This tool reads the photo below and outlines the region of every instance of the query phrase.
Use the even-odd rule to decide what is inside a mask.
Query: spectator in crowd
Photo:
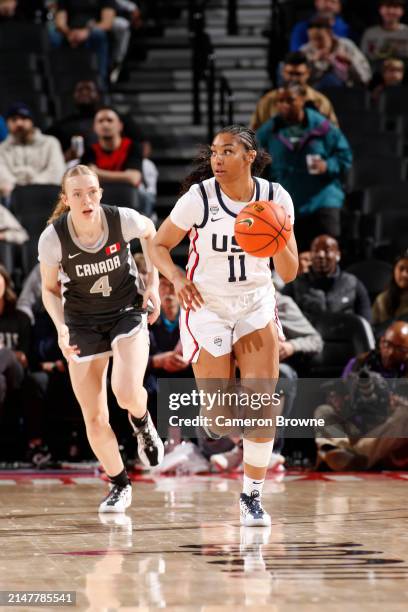
[[[372,308],[373,324],[380,324],[393,319],[397,319],[403,316],[408,316],[408,249],[398,257],[394,264],[392,276],[388,288],[377,296]]]
[[[112,29],[115,16],[115,0],[58,0],[55,18],[55,29],[50,30],[50,37],[51,45],[57,48],[68,44],[72,49],[83,46],[95,52],[98,57],[100,75],[104,83],[108,81],[109,58],[109,49],[108,34]]]
[[[123,129],[123,124],[117,112],[112,107],[104,107],[97,112],[94,119],[94,128],[98,141],[87,149],[82,158],[81,163],[91,166],[97,174],[101,182],[120,182],[130,184],[134,187],[139,189],[144,214],[150,217],[155,201],[157,178],[157,171],[153,163],[149,160],[142,160],[140,146],[129,138],[122,135]],[[151,166],[155,172],[152,176]],[[149,161],[149,166],[145,163]]]
[[[332,105],[328,98],[308,85],[307,84],[310,77],[310,70],[305,55],[299,52],[294,52],[287,55],[283,64],[282,71],[283,85],[290,83],[297,83],[303,86],[306,90],[305,105],[316,110],[329,119],[333,124],[338,125],[338,121]],[[251,125],[252,129],[257,130],[264,123],[278,113],[277,100],[279,89],[275,89],[266,93],[259,101],[255,111],[251,119]]]
[[[19,343],[21,331],[24,337],[26,334],[27,320],[25,316],[21,314],[21,319],[17,318],[10,327],[9,323],[10,315],[13,320],[16,297],[12,289],[10,277],[4,266],[0,265],[0,423],[4,417],[5,402],[9,398],[11,393],[21,388],[24,377],[24,370],[25,364],[23,351],[18,352],[14,349],[28,348],[28,342],[23,340],[22,347]],[[18,342],[12,342],[15,338]]]
[[[111,83],[116,83],[119,77],[122,65],[127,53],[131,36],[131,32],[132,28],[136,30],[142,26],[142,14],[137,4],[129,0],[116,0],[116,6],[117,14],[113,23],[112,33],[114,41],[112,55],[112,70],[110,76]]]
[[[0,0],[0,23],[8,21],[31,21],[41,19],[44,11],[44,7],[43,0]]]
[[[161,303],[161,314],[155,325],[150,328],[150,354],[148,368],[148,373],[154,373],[155,378],[166,377],[183,372],[188,369],[191,373],[190,363],[183,359],[180,341],[179,326],[179,306],[175,292],[174,287],[170,281],[163,276],[160,277],[159,292]]]
[[[15,17],[15,15],[17,7],[17,0],[0,0],[0,19],[1,21],[10,19]]]
[[[306,273],[310,270],[312,262],[311,255],[310,251],[303,251],[299,253],[298,260],[299,258],[298,276],[299,276]]]
[[[257,132],[257,138],[260,144],[272,157],[272,165],[268,167],[269,178],[284,185],[292,195],[295,205],[297,220],[297,239],[300,250],[307,249],[312,238],[321,233],[327,233],[336,237],[340,236],[340,210],[345,198],[342,182],[345,172],[351,167],[352,153],[349,145],[342,132],[316,111],[305,107],[306,91],[303,86],[292,84],[278,90],[277,100],[278,115],[266,122]]]
[[[379,343],[379,348],[359,355],[351,360],[347,365],[343,374],[345,386],[332,389],[325,404],[318,407],[315,412],[315,417],[324,419],[325,425],[317,430],[318,463],[324,463],[334,470],[378,468],[406,468],[408,464],[408,413],[407,386],[402,379],[408,378],[408,323],[396,320],[385,332]],[[371,422],[373,424],[368,430],[366,426]]]
[[[30,456],[34,448],[39,449],[43,442],[42,435],[44,424],[43,415],[44,403],[44,396],[43,377],[41,373],[36,373],[31,371],[29,358],[30,354],[31,334],[30,321],[26,314],[16,309],[16,295],[13,290],[10,277],[6,269],[0,265],[0,346],[13,353],[15,360],[10,360],[10,354],[7,358],[8,364],[12,363],[12,368],[15,376],[14,380],[19,380],[17,387],[21,393],[21,404],[25,431],[27,438],[27,452]],[[16,367],[15,359],[20,366],[18,373]]]
[[[8,111],[6,116],[9,133],[5,141],[0,144],[0,195],[9,196],[16,185],[41,184],[60,184],[65,168],[65,163],[59,142],[53,137],[42,134],[40,130],[34,126],[33,116],[29,107],[23,103],[15,103]]]
[[[374,75],[373,79],[370,85],[372,100],[373,98],[374,103],[378,102],[382,94],[387,88],[394,87],[399,87],[404,84],[405,72],[405,65],[402,60],[394,58],[391,58],[384,60],[381,66],[381,74]]]
[[[161,378],[177,378],[192,377],[193,375],[190,363],[183,358],[180,340],[179,323],[179,306],[173,284],[163,276],[160,276],[159,293],[161,304],[161,315],[154,325],[150,329],[150,348],[149,359],[146,374],[145,385],[149,395],[149,401],[154,415],[156,413],[157,381]],[[182,432],[179,427],[169,427],[167,436],[166,449],[167,457],[175,451],[177,459],[178,455]],[[166,472],[173,464],[172,455],[169,460],[165,459],[159,470]],[[141,256],[138,256],[138,269],[143,270],[144,263]],[[170,415],[160,414],[161,419],[166,419]]]
[[[401,23],[402,18],[405,10],[405,0],[380,0],[378,9],[382,24],[367,28],[364,33],[361,42],[361,50],[367,56],[370,61],[380,60],[386,58],[393,57],[408,58],[408,25]]]
[[[29,392],[34,387],[34,396],[37,400],[34,412],[39,421],[36,426],[32,424],[28,428],[31,433],[27,458],[36,465],[46,463],[51,457],[50,450],[56,453],[66,453],[66,457],[78,459],[79,450],[78,446],[79,440],[73,440],[73,427],[79,429],[80,410],[73,394],[66,365],[58,344],[58,338],[55,327],[43,305],[41,293],[41,284],[40,265],[36,264],[24,282],[22,290],[18,298],[16,308],[30,319],[31,327],[31,344],[29,357],[31,385],[27,385]],[[54,445],[53,449],[49,449],[46,443],[47,433],[52,431],[57,425],[59,433],[57,438],[52,435],[49,439]],[[59,411],[55,412],[55,404],[58,403]],[[27,399],[29,406],[31,400]]]
[[[0,204],[0,244],[3,242],[19,244],[22,244],[28,240],[29,236],[25,229],[21,225],[12,213],[4,206]]]
[[[337,240],[327,235],[320,235],[314,239],[311,245],[311,252],[312,264],[309,272],[298,277],[291,283],[284,288],[283,293],[292,297],[306,316],[312,321],[316,321],[322,312],[345,313],[352,313],[364,317],[367,321],[371,321],[371,310],[369,296],[363,284],[353,275],[342,270],[339,265],[341,254]]]
[[[283,414],[286,418],[290,417],[296,395],[297,375],[305,373],[302,363],[311,355],[319,353],[323,348],[323,342],[321,336],[304,315],[292,298],[277,292],[276,294],[279,317],[286,340],[279,340],[279,356],[280,360],[278,390],[284,393],[284,403]],[[243,457],[242,441],[236,439],[228,439],[229,444],[226,450],[219,451],[215,442],[211,440],[205,440],[201,442],[202,449],[205,456],[210,458],[210,463],[221,471],[231,471],[236,469],[241,465]],[[282,453],[284,442],[284,437],[281,429],[281,435],[275,441],[269,469],[276,469],[284,463]],[[223,440],[221,448],[227,443]]]
[[[324,18],[311,21],[308,26],[308,43],[302,46],[301,50],[306,56],[311,69],[310,85],[318,89],[322,89],[328,87],[359,86],[368,84],[372,76],[370,66],[366,58],[354,42],[346,38],[340,38],[333,34],[330,21]]]
[[[87,147],[98,141],[93,129],[95,114],[102,105],[103,101],[103,97],[95,81],[91,80],[80,80],[75,85],[72,98],[74,111],[70,114],[57,121],[47,132],[56,137],[60,142],[64,152],[65,158],[68,161],[78,158],[78,152],[72,145],[72,136],[82,136],[84,139],[84,146]],[[151,147],[149,142],[145,140],[139,128],[135,123],[130,115],[122,116],[124,130],[124,135],[141,144],[144,158],[148,158],[151,152]]]
[[[3,116],[0,115],[0,142],[3,142],[6,138],[8,133],[7,126],[7,125],[3,117]]]
[[[324,17],[329,19],[334,33],[336,36],[341,37],[350,38],[351,34],[349,26],[341,17],[342,4],[341,0],[314,0],[315,12],[312,19],[319,17]],[[305,20],[297,23],[292,30],[290,38],[290,51],[298,51],[302,46],[308,42],[308,27],[310,20]]]

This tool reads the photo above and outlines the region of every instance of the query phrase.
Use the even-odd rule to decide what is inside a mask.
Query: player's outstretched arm
[[[169,216],[161,225],[153,241],[152,248],[152,260],[162,274],[174,285],[176,294],[180,304],[184,309],[191,308],[195,310],[201,306],[204,302],[202,297],[195,284],[186,277],[174,263],[170,254],[171,250],[177,246],[183,239],[186,235],[187,231],[180,228],[171,221]]]
[[[292,232],[285,248],[279,253],[273,257],[274,266],[277,273],[285,283],[289,283],[295,279],[297,274],[299,262],[298,261],[298,251],[296,241],[293,232]]]
[[[59,268],[55,266],[50,266],[42,262],[40,264],[42,287],[42,298],[44,306],[52,319],[56,327],[58,335],[58,343],[63,354],[67,361],[74,355],[81,353],[76,345],[70,347],[69,340],[69,332],[68,328],[65,324],[60,289],[58,281],[58,272]]]

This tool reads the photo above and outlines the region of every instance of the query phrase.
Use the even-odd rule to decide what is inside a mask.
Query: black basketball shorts
[[[122,338],[129,337],[140,331],[146,334],[146,343],[149,338],[147,324],[147,314],[139,309],[132,309],[122,313],[108,321],[93,324],[85,324],[81,322],[72,321],[66,322],[69,329],[70,345],[76,345],[80,351],[80,354],[73,357],[74,361],[79,362],[90,361],[105,356],[109,356],[113,354],[112,347],[116,342]]]

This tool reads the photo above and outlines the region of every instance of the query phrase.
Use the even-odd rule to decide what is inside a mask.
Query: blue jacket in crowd
[[[4,141],[7,136],[8,132],[7,125],[3,117],[0,114],[0,142]]]
[[[300,47],[308,43],[308,26],[311,19],[307,19],[299,22],[293,27],[290,37],[290,51],[298,51]],[[349,26],[341,17],[337,16],[333,27],[333,33],[339,37],[352,38],[352,34]]]
[[[301,216],[311,214],[322,208],[342,208],[345,196],[342,185],[342,180],[345,173],[352,165],[352,152],[349,144],[343,133],[321,114],[309,108],[305,108],[305,129],[299,142],[294,146],[289,138],[290,128],[278,114],[262,125],[256,133],[258,142],[272,157],[272,163],[269,167],[269,180],[279,182],[284,188],[288,190],[293,199],[296,213]],[[318,175],[310,174],[307,167],[306,156],[311,154],[319,154],[327,163],[327,173]]]

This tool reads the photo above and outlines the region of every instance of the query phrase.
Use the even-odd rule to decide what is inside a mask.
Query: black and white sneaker
[[[137,438],[139,460],[147,467],[154,467],[160,465],[164,456],[164,446],[162,441],[158,435],[151,418],[150,413],[147,413],[148,416],[146,424],[141,427],[137,427],[133,422],[132,415],[128,412],[129,421],[134,431],[133,435]]]
[[[250,496],[243,493],[240,496],[240,519],[241,525],[248,526],[271,526],[271,517],[263,508],[260,501],[259,491],[253,491]]]
[[[123,513],[130,506],[132,499],[132,488],[130,484],[123,487],[111,484],[109,493],[101,503],[99,507],[99,513]]]

